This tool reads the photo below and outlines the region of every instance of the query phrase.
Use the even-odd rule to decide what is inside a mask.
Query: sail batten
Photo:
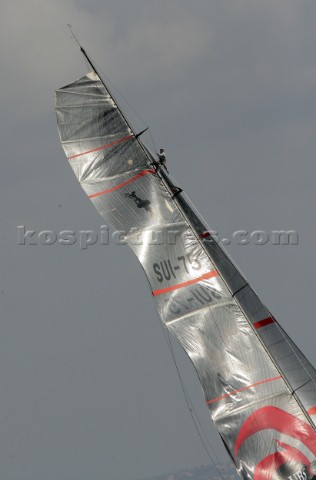
[[[174,196],[174,185],[164,172],[155,169],[153,157],[137,136],[103,82],[96,73],[91,73],[56,92],[56,109],[60,138],[70,165],[86,193],[102,216],[118,230],[123,232],[124,239],[139,259],[147,277],[158,312],[165,326],[178,340],[192,361],[202,386],[211,417],[241,476],[245,479],[261,479],[268,466],[274,479],[287,479],[299,471],[308,480],[314,477],[312,471],[316,448],[315,420],[316,390],[316,371],[260,300],[247,281],[212,235],[209,229],[181,194]]]

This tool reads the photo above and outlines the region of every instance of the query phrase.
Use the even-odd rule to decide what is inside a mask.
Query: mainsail
[[[105,84],[88,59],[94,71],[56,91],[56,109],[60,139],[68,160],[84,190],[102,216],[116,229],[125,232],[125,239],[140,261],[147,276],[158,312],[165,326],[179,341],[191,359],[202,385],[211,417],[241,477],[256,480],[295,479],[311,480],[316,473],[316,371],[260,300],[182,194],[176,194],[173,184],[165,173],[155,166],[154,158],[135,133]]]

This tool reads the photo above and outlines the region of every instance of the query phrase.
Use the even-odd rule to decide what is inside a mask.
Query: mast
[[[136,139],[138,138],[137,135],[129,121],[120,107],[114,96],[111,92],[108,86],[105,82],[86,52],[84,48],[79,44],[80,45],[80,49],[82,53],[91,67],[94,72],[99,78],[101,82],[112,98],[113,98],[120,113],[129,127]]]
[[[295,389],[292,388],[290,383],[286,376],[278,364],[275,360],[258,334],[257,330],[253,326],[249,320],[249,324],[252,329],[254,335],[256,335],[265,350],[267,354],[286,383],[291,394],[294,397],[304,413],[307,420],[316,433],[316,427],[303,404],[299,398],[296,393],[299,389],[303,387],[313,380],[312,377],[301,385]],[[183,208],[181,204],[182,203],[180,199],[174,198],[174,200],[186,221],[191,228],[193,233],[208,257],[212,260],[212,258],[209,253],[205,247],[205,244],[199,235],[190,221],[190,219]],[[232,262],[232,268],[235,268],[238,273],[243,279],[246,282],[242,286],[235,291],[231,291],[232,298],[243,289],[250,286],[246,280],[238,270]],[[165,184],[169,189],[171,194],[170,183],[166,174],[161,170],[160,173]],[[219,244],[217,244],[217,248],[223,252],[223,254],[226,254]],[[227,287],[231,290],[229,285],[225,282],[225,277],[222,278]],[[209,236],[214,243],[215,241],[210,233]],[[270,313],[271,319],[273,315]],[[303,355],[301,351],[301,355]]]
[[[114,100],[118,110],[122,116],[137,141],[145,154],[148,158],[150,164],[152,164],[149,154],[140,140],[140,136],[148,130],[148,126],[140,132],[136,133],[124,112],[121,108],[118,101],[115,98],[115,97],[101,75],[89,56],[75,35],[70,24],[67,24],[68,27],[72,35],[79,47],[84,57],[94,72],[99,78],[104,87],[109,94]]]
[[[56,91],[56,108],[61,141],[68,160],[86,193],[102,216],[118,230],[124,230],[127,243],[139,259],[147,276],[157,309],[165,326],[179,341],[191,359],[201,382],[211,417],[243,479],[266,480],[276,478],[288,479],[298,472],[304,480],[312,479],[312,464],[316,457],[315,415],[316,411],[316,371],[279,325],[223,250],[214,240],[206,227],[181,194],[174,196],[172,190],[174,186],[164,171],[147,168],[156,161],[139,139],[140,134],[136,134],[85,51],[76,39],[83,54],[97,77],[88,75]],[[157,244],[151,241],[152,232],[160,234],[164,241]],[[172,241],[167,241],[170,228],[173,234]]]

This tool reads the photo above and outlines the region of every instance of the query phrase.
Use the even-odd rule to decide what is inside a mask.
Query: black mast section
[[[145,150],[142,144],[138,139],[147,129],[148,131],[148,127],[142,131],[138,133],[136,133],[116,100],[115,97],[110,90],[108,86],[104,81],[92,61],[89,57],[87,53],[80,43],[79,41],[73,32],[70,24],[68,24],[68,27],[72,35],[79,47],[86,60],[91,67],[94,72],[99,78],[101,82],[110,95],[114,100],[118,110],[131,130],[135,138],[139,142],[143,149],[147,157],[148,157],[148,155]]]

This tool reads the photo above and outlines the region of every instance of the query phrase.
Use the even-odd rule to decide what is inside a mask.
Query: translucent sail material
[[[56,92],[56,109],[61,142],[69,162],[84,190],[102,216],[117,229],[124,231],[126,240],[140,261],[149,281],[156,306],[164,324],[177,338],[191,359],[201,382],[211,417],[242,478],[259,480],[292,479],[312,479],[315,474],[316,442],[315,424],[316,418],[316,371],[287,335],[259,299],[246,281],[181,194],[176,195],[173,185],[163,171],[154,169],[152,157],[134,133],[104,84],[95,73],[91,73]]]

